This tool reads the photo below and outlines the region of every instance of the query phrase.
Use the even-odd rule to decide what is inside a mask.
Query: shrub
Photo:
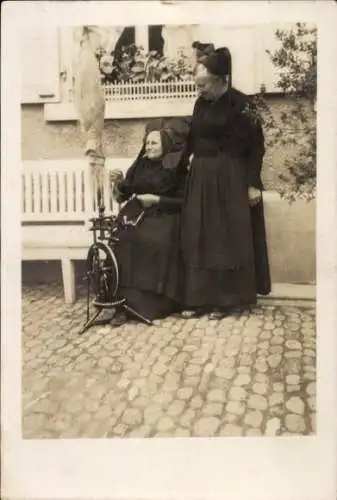
[[[304,23],[297,23],[295,28],[288,30],[277,30],[275,36],[281,43],[280,48],[274,52],[267,51],[273,63],[279,72],[278,86],[290,103],[288,110],[282,112],[279,121],[275,120],[265,95],[265,89],[261,88],[261,93],[254,98],[254,105],[261,115],[264,126],[267,132],[268,146],[280,144],[289,150],[296,145],[296,155],[289,154],[286,160],[286,173],[280,174],[280,179],[283,183],[281,193],[286,199],[293,200],[299,198],[310,200],[315,198],[316,190],[316,107],[317,85],[317,50],[316,29],[308,29]]]

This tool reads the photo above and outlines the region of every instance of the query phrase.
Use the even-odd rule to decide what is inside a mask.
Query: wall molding
[[[152,118],[178,116],[192,116],[195,99],[183,99],[180,101],[173,99],[166,99],[141,100],[137,101],[109,102],[106,105],[105,119],[114,119],[123,120],[139,118]],[[44,105],[44,118],[46,122],[53,122],[78,121],[78,114],[73,103],[49,103]]]

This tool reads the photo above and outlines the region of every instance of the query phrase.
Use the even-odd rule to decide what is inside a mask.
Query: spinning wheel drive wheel
[[[79,333],[82,334],[94,324],[101,311],[105,309],[112,309],[121,308],[147,324],[152,325],[151,321],[136,311],[126,303],[126,299],[118,296],[119,280],[119,270],[117,260],[111,247],[103,242],[95,241],[89,248],[86,261],[87,289],[87,322]],[[91,302],[96,311],[93,317],[89,319],[90,300],[90,296],[94,296]],[[106,324],[108,320],[101,320],[101,324]]]
[[[113,251],[109,246],[102,242],[96,242],[89,247],[86,264],[89,289],[93,293],[94,297],[93,305],[105,307],[111,304],[111,306],[115,305],[117,298],[116,296],[119,284],[119,271],[117,261]]]

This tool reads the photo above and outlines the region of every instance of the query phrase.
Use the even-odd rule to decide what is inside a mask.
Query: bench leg
[[[72,304],[76,301],[75,278],[75,262],[68,258],[63,258],[61,261],[62,273],[65,301],[68,304]]]

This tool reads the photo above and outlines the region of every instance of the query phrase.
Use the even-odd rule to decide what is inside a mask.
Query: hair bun
[[[203,57],[213,54],[215,50],[215,47],[213,43],[202,43],[198,41],[194,41],[192,44],[192,49],[193,47],[196,51],[196,56],[197,60],[198,60]]]
[[[231,77],[232,71],[232,60],[230,50],[226,47],[222,47],[215,49],[213,44],[203,44],[199,42],[193,42],[192,47],[196,49],[196,54],[197,62],[202,64],[212,74],[218,76],[225,76],[227,75]]]

